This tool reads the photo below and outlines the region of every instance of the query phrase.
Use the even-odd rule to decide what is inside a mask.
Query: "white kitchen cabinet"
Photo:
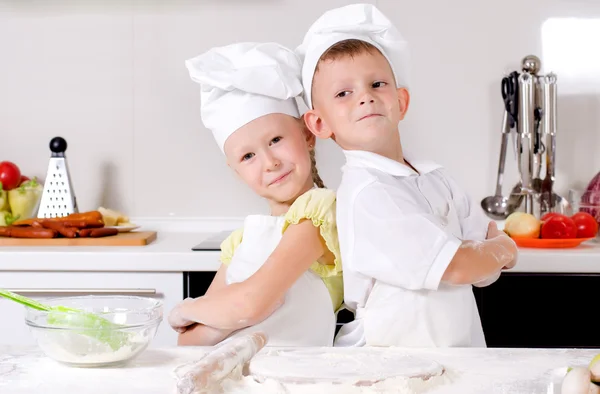
[[[54,297],[97,294],[108,291],[112,294],[135,295],[160,299],[163,303],[163,320],[150,347],[171,346],[176,346],[177,334],[171,329],[166,320],[169,312],[183,297],[183,274],[176,272],[44,272],[2,271],[0,275],[0,288],[15,289],[21,294],[41,301]],[[24,320],[24,307],[12,301],[0,298],[0,345],[34,345],[35,342]]]

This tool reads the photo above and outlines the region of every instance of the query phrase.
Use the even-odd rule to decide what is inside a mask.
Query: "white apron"
[[[359,307],[355,314],[355,320],[343,326],[336,337],[335,346],[389,346],[412,347],[485,347],[486,345],[478,311],[471,285],[452,285],[440,283],[438,290],[407,290],[374,280],[374,285],[363,308]],[[445,230],[460,238],[462,234],[459,221],[452,203],[449,202],[444,212],[435,212]]]
[[[232,336],[239,336],[258,331],[264,331],[268,336],[267,346],[332,346],[336,325],[336,320],[330,295],[322,279],[311,270],[307,270],[287,292],[284,304],[261,323],[235,332]],[[226,273],[226,280],[227,284],[244,281],[257,271],[264,263],[277,246],[281,240],[284,217],[260,215],[251,215],[246,218],[244,225],[242,242],[237,247]]]

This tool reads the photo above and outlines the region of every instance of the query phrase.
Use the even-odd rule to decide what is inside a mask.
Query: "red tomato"
[[[542,223],[541,230],[541,238],[546,239],[556,239],[577,238],[577,227],[573,219],[565,215],[560,214],[556,214],[548,219]]]
[[[29,177],[22,175],[21,176],[20,180],[19,185],[21,185],[25,182],[29,181],[30,179]]]
[[[548,213],[547,213],[541,217],[541,221],[545,221],[554,216],[559,215],[559,214],[554,212],[550,212]]]
[[[595,237],[598,231],[598,224],[593,216],[586,212],[578,212],[571,217],[575,223],[577,227],[577,238],[591,238]]]
[[[11,190],[19,186],[20,182],[21,175],[20,170],[14,163],[8,161],[0,162],[0,181],[2,185],[3,190]]]

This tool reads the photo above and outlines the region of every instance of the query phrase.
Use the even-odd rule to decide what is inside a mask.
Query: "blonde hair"
[[[310,151],[311,169],[313,183],[319,188],[325,188],[325,187],[324,183],[319,174],[316,165],[315,149],[313,147]]]
[[[313,182],[318,188],[326,188],[323,181],[318,172],[316,161],[316,157],[315,148],[311,146],[309,150],[311,165],[311,174]],[[301,116],[299,119],[303,133],[308,133],[307,136],[311,133],[303,119]]]

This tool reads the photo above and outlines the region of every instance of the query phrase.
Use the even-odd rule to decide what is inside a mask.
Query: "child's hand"
[[[229,336],[234,331],[230,330],[222,330],[196,323],[186,327],[186,332],[178,336],[177,346],[212,346],[221,342]]]
[[[498,229],[496,222],[492,221],[490,221],[488,225],[487,234],[486,239],[491,239],[500,236],[507,236],[507,234],[503,231]]]
[[[486,240],[495,242],[503,248],[502,256],[497,256],[497,258],[506,261],[504,265],[503,269],[509,269],[513,268],[516,264],[518,253],[518,249],[515,242],[503,231],[498,229],[496,223],[491,220],[488,226],[488,230]]]
[[[196,322],[190,320],[185,317],[184,311],[185,305],[194,300],[191,298],[186,298],[175,307],[170,313],[168,317],[168,323],[173,329],[179,333],[182,333],[186,331],[188,327]]]
[[[486,287],[492,284],[497,281],[500,277],[501,273],[501,271],[499,271],[494,274],[486,279],[483,280],[479,282],[474,283],[473,286],[478,287]]]

